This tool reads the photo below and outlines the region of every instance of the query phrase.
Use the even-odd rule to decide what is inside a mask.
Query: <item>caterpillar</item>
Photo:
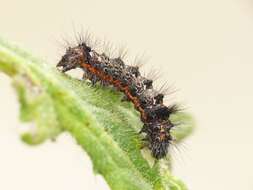
[[[99,53],[93,49],[85,42],[81,42],[73,47],[68,47],[65,54],[61,58],[57,65],[58,68],[61,68],[61,72],[65,72],[76,68],[80,68],[84,71],[83,78],[88,79],[94,84],[100,82],[101,85],[111,85],[124,94],[124,99],[132,102],[135,108],[140,114],[140,118],[143,123],[143,126],[140,132],[145,134],[145,140],[149,149],[151,150],[152,156],[158,159],[164,158],[167,155],[170,144],[173,139],[171,135],[171,129],[175,126],[170,119],[170,115],[178,111],[178,110],[176,105],[169,106],[165,106],[163,102],[164,94],[159,92],[153,88],[153,80],[144,77],[141,74],[138,66],[131,66],[125,64],[121,57],[111,58],[104,53]]]

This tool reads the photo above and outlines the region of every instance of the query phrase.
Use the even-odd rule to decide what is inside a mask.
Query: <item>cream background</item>
[[[126,44],[130,51],[131,55],[144,52],[150,57],[147,67],[156,67],[165,74],[163,78],[179,90],[174,97],[181,102],[195,115],[198,125],[194,134],[184,142],[180,152],[173,153],[174,161],[174,173],[182,179],[193,190],[253,190],[253,158],[252,143],[253,123],[252,119],[253,95],[252,83],[253,79],[253,5],[251,0],[186,0],[136,1],[132,0],[124,1],[109,0],[105,1],[87,1],[83,0],[73,1],[55,1],[47,0],[41,1],[27,0],[21,1],[15,0],[1,1],[0,24],[0,31],[1,35],[24,46],[53,63],[59,58],[59,46],[55,41],[60,41],[62,36],[73,36],[74,27],[78,32],[82,27],[91,31],[99,37],[105,36],[115,44]],[[47,142],[37,147],[29,147],[19,141],[18,132],[26,126],[18,121],[18,104],[13,90],[10,86],[10,80],[0,72],[0,189],[10,190],[23,189],[30,190],[35,189],[40,190],[44,189],[53,190],[109,189],[101,177],[93,175],[91,163],[89,159],[67,134],[61,135],[56,143]]]

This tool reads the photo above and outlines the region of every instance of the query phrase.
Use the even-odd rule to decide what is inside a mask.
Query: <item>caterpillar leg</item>
[[[149,142],[147,138],[143,138],[142,141],[141,146],[140,144],[140,149],[146,148],[149,147]]]
[[[124,95],[121,100],[122,102],[129,101],[131,100],[125,95]]]
[[[91,85],[93,86],[99,81],[100,81],[98,77],[92,74],[87,71],[84,70],[83,76],[82,79],[85,80],[87,79],[91,81]]]

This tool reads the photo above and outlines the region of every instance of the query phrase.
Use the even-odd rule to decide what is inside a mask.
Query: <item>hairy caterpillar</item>
[[[114,58],[109,58],[105,53],[99,54],[84,42],[80,42],[77,46],[67,48],[66,52],[56,66],[62,68],[62,72],[77,68],[81,68],[84,71],[83,78],[88,79],[94,84],[99,82],[103,85],[111,85],[121,92],[125,95],[124,99],[132,102],[136,110],[140,111],[140,118],[144,125],[140,132],[145,133],[148,146],[151,151],[153,156],[157,159],[160,159],[166,156],[170,144],[172,140],[170,132],[174,125],[170,120],[170,115],[177,111],[177,106],[173,105],[168,107],[163,104],[164,94],[153,89],[153,81],[144,77],[140,74],[138,66],[132,66],[126,65],[120,57]]]

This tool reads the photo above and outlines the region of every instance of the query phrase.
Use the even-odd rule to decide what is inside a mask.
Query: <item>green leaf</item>
[[[120,102],[122,94],[113,90],[112,88],[99,86],[91,87],[88,82],[77,80],[59,72],[54,65],[47,64],[14,45],[12,45],[0,38],[0,70],[12,77],[14,86],[17,92],[20,104],[21,113],[20,116],[22,121],[27,122],[34,122],[36,126],[36,130],[30,131],[22,135],[22,140],[31,145],[35,145],[43,142],[48,139],[55,139],[61,132],[68,132],[75,138],[77,143],[87,152],[93,163],[94,171],[102,175],[113,190],[182,190],[187,189],[182,182],[171,175],[169,158],[157,161],[152,158],[148,149],[143,147],[142,136],[138,133],[143,125],[139,119],[139,114],[134,109],[132,104],[128,102]],[[191,116],[186,113],[179,113],[173,116],[173,121],[181,123],[181,126],[177,128],[173,131],[173,135],[178,141],[187,136],[192,130],[194,123]]]

